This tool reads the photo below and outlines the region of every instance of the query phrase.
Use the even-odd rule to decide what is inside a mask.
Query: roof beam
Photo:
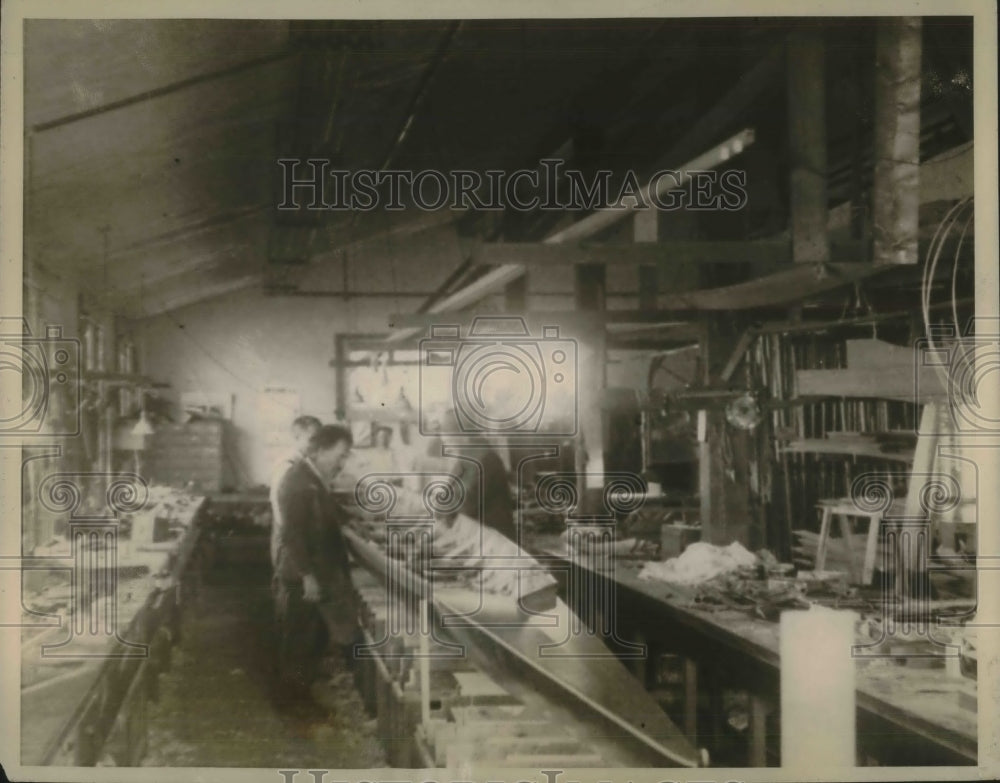
[[[424,101],[436,74],[445,60],[454,40],[465,23],[457,21],[450,24],[447,30],[442,36],[434,56],[422,75],[415,91],[411,98],[402,122],[380,169],[385,171],[392,164]]]
[[[201,220],[147,238],[112,250],[109,254],[110,259],[128,255],[133,252],[169,242],[185,239],[207,230],[232,223],[240,222],[263,212],[274,205],[267,203],[238,208],[217,213]]]
[[[505,264],[493,270],[469,285],[434,304],[427,312],[434,313],[443,313],[468,307],[485,297],[502,289],[525,273],[526,267],[520,264]],[[660,178],[656,184],[655,195],[660,199],[669,192],[685,185],[689,179],[686,172],[712,169],[727,161],[754,142],[753,130],[745,129],[704,153],[682,167],[678,178]],[[638,199],[635,203],[623,202],[609,208],[597,211],[568,227],[551,235],[543,241],[547,244],[557,244],[586,238],[632,215],[638,208]],[[417,330],[396,331],[386,339],[389,344],[412,338]],[[655,201],[648,185],[640,193],[647,204]]]
[[[138,318],[146,318],[155,316],[209,299],[248,288],[258,284],[262,281],[262,275],[254,274],[197,287],[173,296],[165,296],[158,299],[144,301]]]
[[[648,311],[644,310],[608,310],[588,313],[588,320],[598,319],[609,326],[609,330],[621,333],[629,331],[640,331],[651,328],[673,328],[685,325],[684,318],[690,318],[690,313],[682,313],[678,311],[657,309]],[[442,323],[443,317],[450,318],[449,322],[460,321],[472,317],[461,314],[453,314],[449,317],[444,314],[416,313],[400,313],[389,316],[389,321],[399,327],[424,329]],[[553,310],[549,311],[532,311],[521,314],[528,320],[543,322],[547,321],[558,322],[562,319],[579,317],[576,310]]]
[[[825,50],[822,30],[811,26],[793,31],[788,38],[787,70],[788,102],[788,137],[790,164],[790,224],[793,260],[797,263],[826,263],[830,256],[827,232],[827,148],[825,106]]]
[[[690,179],[688,172],[709,170],[716,168],[740,153],[754,142],[754,132],[750,129],[744,129],[736,134],[680,167],[677,178],[661,178],[657,180],[655,189],[651,189],[648,183],[641,191],[642,199],[646,204],[655,203],[668,193],[684,186]],[[621,200],[611,207],[600,209],[568,227],[549,236],[544,241],[549,244],[556,244],[583,239],[593,235],[613,225],[630,216],[639,209],[639,200]]]
[[[786,239],[745,241],[673,240],[653,243],[577,244],[513,243],[483,243],[474,248],[472,258],[474,263],[486,265],[521,265],[527,267],[592,264],[613,265],[651,265],[660,266],[691,263],[702,264],[782,264],[791,261],[791,242]],[[834,254],[837,260],[847,262],[864,260],[865,246],[862,241],[848,241],[836,244]]]
[[[74,123],[102,114],[141,103],[215,80],[228,77],[284,60],[292,56],[293,52],[287,50],[241,63],[219,70],[201,74],[115,101],[34,125],[30,128],[30,132],[39,133]]]
[[[208,252],[188,257],[171,264],[158,265],[155,271],[148,272],[141,268],[135,270],[135,274],[127,276],[115,272],[110,278],[109,283],[106,289],[108,295],[127,294],[158,285],[189,273],[201,271],[209,267],[217,266],[229,256],[235,255],[237,248],[231,244]]]
[[[712,108],[702,115],[658,162],[656,168],[667,168],[676,166],[678,162],[694,154],[703,146],[706,139],[716,137],[739,118],[740,114],[751,105],[765,89],[773,83],[774,76],[778,74],[783,60],[783,44],[771,47],[757,63],[737,80],[736,84],[714,103]]]

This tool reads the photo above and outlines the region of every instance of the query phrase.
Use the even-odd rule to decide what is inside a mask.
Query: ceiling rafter
[[[151,100],[215,80],[241,74],[251,70],[290,58],[295,52],[286,50],[214,71],[201,74],[141,93],[61,117],[36,124],[30,128],[31,132],[40,133]]]

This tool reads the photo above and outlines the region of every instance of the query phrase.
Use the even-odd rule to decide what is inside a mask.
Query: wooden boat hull
[[[397,590],[428,597],[435,616],[435,632],[464,647],[471,661],[518,695],[541,695],[557,719],[586,725],[587,734],[611,766],[698,766],[703,757],[599,638],[586,632],[572,633],[581,623],[565,603],[557,598],[551,608],[537,613],[525,611],[514,598],[436,584],[429,590],[427,581],[398,562],[390,563],[383,549],[347,530],[346,538],[359,564],[373,574],[395,584]]]

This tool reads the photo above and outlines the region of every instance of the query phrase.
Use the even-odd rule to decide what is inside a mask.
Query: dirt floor
[[[149,707],[149,751],[143,763],[147,766],[170,766],[320,769],[385,767],[382,746],[375,736],[375,722],[365,712],[350,675],[341,665],[332,671],[333,711],[308,704],[290,713],[276,710],[271,689],[272,614],[268,563],[243,563],[216,564],[208,568],[197,596],[185,607],[181,640],[173,649],[171,670],[160,677],[160,699]]]

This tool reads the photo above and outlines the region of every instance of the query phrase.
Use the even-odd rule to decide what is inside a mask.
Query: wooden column
[[[640,310],[656,310],[659,284],[658,270],[655,265],[645,264],[638,267],[638,280],[639,286],[638,297]],[[658,238],[658,228],[659,210],[652,209],[637,211],[633,222],[633,237],[635,242],[644,242],[655,243]]]
[[[348,404],[348,390],[346,361],[349,355],[345,344],[346,336],[339,334],[334,337],[335,350],[334,365],[335,412],[339,419],[346,420]]]
[[[606,269],[604,265],[596,264],[580,264],[575,267],[575,299],[576,309],[582,311],[605,311]]]
[[[767,766],[767,756],[766,752],[767,744],[767,717],[770,711],[770,705],[760,696],[754,693],[749,693],[750,706],[749,725],[749,754],[748,765],[752,767],[762,767]]]
[[[787,71],[789,134],[790,190],[790,226],[793,261],[800,263],[822,263],[829,261],[829,248],[827,238],[827,159],[826,142],[824,45],[822,29],[811,26],[792,31],[788,40]]]
[[[921,63],[922,36],[921,20],[917,17],[900,17],[880,21],[876,39],[874,152],[875,162],[873,189],[873,258],[875,264],[916,264],[918,260],[918,233]]]
[[[527,274],[520,277],[507,285],[504,290],[505,304],[505,312],[512,314],[518,314],[523,315],[527,310]]]
[[[683,666],[684,676],[684,732],[693,744],[697,744],[698,740],[698,664],[696,660],[685,657]]]
[[[606,342],[603,318],[595,318],[588,322],[581,317],[578,335],[578,365],[577,396],[579,429],[587,454],[586,474],[598,474],[604,472],[601,396],[606,384]],[[578,313],[605,311],[606,271],[603,265],[588,264],[575,266],[575,302]],[[585,513],[603,513],[599,487],[589,486],[586,477],[581,477],[578,489]]]
[[[745,546],[751,546],[751,529],[753,520],[749,503],[749,438],[747,432],[732,427],[726,420],[724,404],[717,402],[707,403],[703,413],[697,414],[705,419],[704,438],[699,444],[699,490],[702,525],[702,540],[715,545],[727,545],[736,540]],[[721,369],[737,339],[737,335],[730,330],[720,328],[716,318],[706,317],[703,321],[703,336],[701,342],[701,359],[703,367],[703,379],[707,386],[717,380]]]

